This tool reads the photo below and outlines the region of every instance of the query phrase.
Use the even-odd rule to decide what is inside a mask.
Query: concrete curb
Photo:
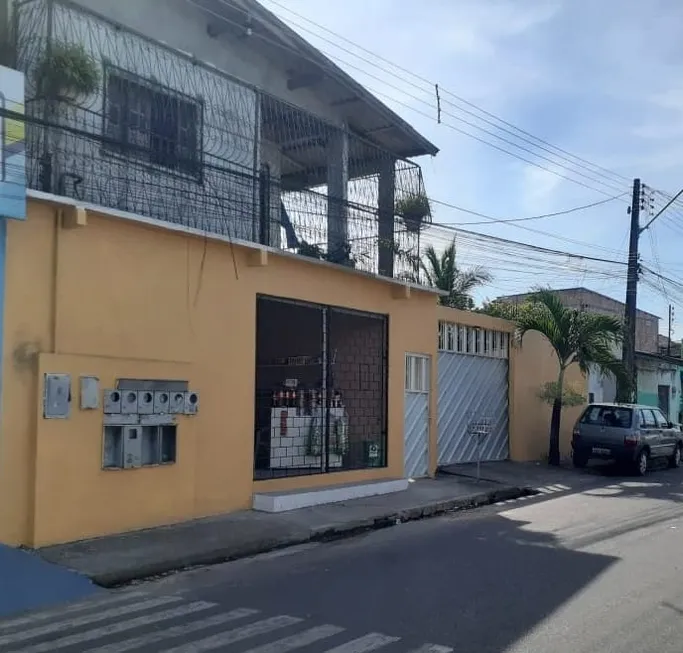
[[[388,512],[371,518],[327,525],[292,535],[249,542],[239,547],[220,547],[207,551],[193,551],[178,557],[142,563],[133,567],[86,575],[96,584],[105,588],[115,588],[134,582],[193,568],[213,565],[248,557],[311,542],[323,542],[349,538],[361,533],[397,525],[401,523],[429,518],[451,512],[462,511],[534,494],[535,490],[525,487],[504,487],[473,495],[423,505],[404,510]]]

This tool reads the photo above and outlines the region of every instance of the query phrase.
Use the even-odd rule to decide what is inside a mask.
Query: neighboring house
[[[637,401],[643,404],[659,407],[672,422],[679,423],[683,421],[681,413],[681,383],[683,371],[683,360],[673,357],[660,354],[653,354],[642,352],[636,352],[637,378],[638,390]]]
[[[639,401],[651,405],[664,406],[657,398],[661,392],[662,402],[665,393],[668,398],[667,409],[673,421],[678,421],[678,409],[676,395],[676,384],[666,383],[666,392],[661,379],[653,378],[660,374],[660,349],[659,318],[655,315],[638,309],[636,317],[636,364]],[[561,299],[565,306],[576,309],[615,317],[624,320],[625,304],[602,294],[583,288],[570,288],[553,290]],[[615,401],[617,392],[616,381],[612,375],[604,375],[592,367],[589,372],[587,382],[588,401],[603,402]],[[528,293],[498,297],[498,301],[517,303],[521,304],[529,297]],[[619,359],[622,355],[622,347],[615,347],[613,354]],[[661,370],[665,377],[670,366],[667,362]],[[641,367],[644,375],[641,380]]]
[[[552,290],[561,298],[564,305],[570,308],[616,317],[623,320],[625,308],[625,304],[610,297],[582,287]],[[649,353],[659,353],[659,316],[638,309],[636,319],[636,350]],[[529,297],[529,293],[501,296],[497,300],[515,303],[522,303]]]
[[[658,337],[658,353],[677,358],[681,358],[682,345],[681,341],[671,340],[671,342],[667,336],[660,334]]]

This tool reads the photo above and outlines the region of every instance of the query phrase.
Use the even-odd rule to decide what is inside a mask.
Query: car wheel
[[[682,445],[678,444],[669,460],[669,466],[672,468],[679,468],[681,464],[681,459],[682,455],[681,446]]]
[[[574,467],[579,468],[584,468],[587,466],[589,458],[586,454],[579,453],[577,452],[573,452],[572,460]]]
[[[643,476],[647,473],[647,469],[649,460],[649,456],[647,450],[642,450],[636,458],[634,465],[634,470],[637,476]]]

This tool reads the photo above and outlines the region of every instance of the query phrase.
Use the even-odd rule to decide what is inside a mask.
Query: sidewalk
[[[541,462],[528,462],[524,463],[507,461],[481,463],[480,472],[480,480],[506,486],[518,486],[531,488],[537,490],[544,487],[561,486],[566,490],[583,488],[595,484],[600,478],[613,473],[613,466],[605,464],[594,464],[582,470],[569,467],[553,467]],[[450,465],[439,468],[440,474],[464,480],[477,478],[477,467],[476,463]]]
[[[257,554],[302,543],[346,537],[360,532],[456,510],[460,510],[519,497],[527,493],[525,487],[444,475],[435,480],[428,479],[415,481],[403,492],[301,509],[277,514],[247,511],[168,526],[40,549],[36,552],[46,560],[79,572],[103,587],[112,587],[136,580],[193,566],[207,565]]]

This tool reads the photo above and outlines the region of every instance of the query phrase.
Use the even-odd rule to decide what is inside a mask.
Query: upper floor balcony
[[[251,242],[353,266],[364,271],[392,276],[407,274],[410,256],[418,252],[421,223],[399,210],[403,200],[426,198],[420,167],[360,135],[246,83],[197,58],[66,0],[25,0],[14,7],[15,66],[26,74],[27,166],[28,183],[31,188]]]

